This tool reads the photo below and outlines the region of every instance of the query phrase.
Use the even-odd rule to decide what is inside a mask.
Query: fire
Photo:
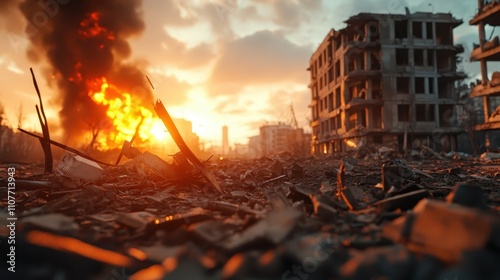
[[[119,147],[127,140],[130,140],[134,134],[136,129],[142,118],[142,123],[138,132],[138,136],[142,142],[147,142],[151,143],[163,141],[167,136],[167,132],[164,125],[160,119],[154,116],[152,112],[144,106],[136,104],[130,93],[121,91],[118,87],[111,84],[104,77],[95,81],[90,87],[89,96],[96,103],[106,107],[106,115],[111,122],[113,127],[107,135],[102,135],[97,141],[101,150]]]
[[[101,26],[100,22],[100,14],[97,12],[93,12],[88,14],[86,18],[80,22],[79,34],[86,38],[103,36],[102,37],[108,40],[114,40],[115,38],[114,34],[106,28]],[[101,49],[105,45],[100,45]]]
[[[357,146],[357,144],[353,141],[351,140],[347,140],[346,143],[349,147],[356,148]]]

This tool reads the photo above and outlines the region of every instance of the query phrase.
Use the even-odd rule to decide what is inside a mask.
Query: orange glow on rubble
[[[98,138],[99,148],[102,150],[113,148],[121,147],[126,140],[129,141],[134,134],[137,126],[143,117],[143,121],[137,136],[143,142],[153,143],[162,141],[166,139],[167,135],[166,129],[163,123],[159,118],[154,116],[154,113],[145,107],[138,104],[132,98],[130,93],[121,91],[118,87],[112,85],[104,78],[95,81],[93,88],[88,94],[94,102],[107,107],[106,114],[113,126],[109,133]]]

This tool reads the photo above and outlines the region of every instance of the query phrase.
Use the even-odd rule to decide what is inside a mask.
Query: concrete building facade
[[[250,137],[249,142],[249,152],[259,157],[275,155],[281,153],[287,152],[295,156],[304,157],[310,155],[309,143],[311,138],[310,134],[306,134],[302,128],[295,128],[290,125],[282,123],[277,123],[279,124],[265,125],[260,127],[258,136]]]
[[[350,149],[365,143],[374,143],[402,147],[406,138],[408,146],[424,144],[435,149],[453,150],[456,146],[456,134],[462,131],[455,124],[455,105],[459,102],[454,87],[455,80],[464,78],[465,74],[457,70],[456,59],[458,54],[462,52],[464,47],[453,45],[453,29],[463,22],[448,14],[416,13],[404,15],[361,13],[346,20],[347,27],[337,31],[332,28],[310,59],[310,84],[312,99],[310,106],[312,113],[312,153],[317,154],[330,154]]]
[[[469,21],[469,25],[478,25],[479,40],[479,44],[474,46],[475,47],[471,53],[471,61],[479,61],[481,65],[481,80],[472,88],[471,97],[477,97],[482,99],[484,115],[484,122],[476,126],[476,130],[486,132],[486,148],[490,150],[500,150],[500,72],[493,72],[490,79],[487,64],[488,61],[500,61],[500,44],[498,36],[495,37],[488,41],[485,34],[485,26],[487,25],[495,27],[500,25],[500,1],[492,1],[478,0],[478,9],[476,15]]]

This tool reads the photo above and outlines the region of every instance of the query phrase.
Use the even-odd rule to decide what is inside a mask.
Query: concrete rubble
[[[57,167],[56,172],[60,175],[62,180],[70,180],[78,183],[90,181],[94,181],[100,177],[103,171],[103,168],[97,164],[97,163],[77,155],[70,153],[66,153]]]
[[[383,159],[367,161],[353,157],[316,159],[304,159],[272,157],[255,160],[211,160],[204,166],[224,188],[223,194],[208,186],[208,179],[179,154],[176,163],[169,164],[150,153],[134,153],[134,159],[124,164],[100,169],[90,162],[73,156],[64,159],[55,175],[35,175],[42,167],[34,165],[17,165],[18,174],[25,174],[16,196],[18,219],[16,242],[16,262],[23,269],[16,273],[18,279],[436,279],[500,279],[500,160],[492,157],[487,163],[476,157],[455,158],[422,153],[417,161],[409,154]],[[77,185],[58,180],[61,175],[87,180],[87,184]],[[0,248],[6,251],[8,227],[0,228]],[[5,222],[7,203],[2,200],[0,218]],[[0,278],[10,279],[5,269],[1,269]],[[394,152],[378,148],[381,153]]]

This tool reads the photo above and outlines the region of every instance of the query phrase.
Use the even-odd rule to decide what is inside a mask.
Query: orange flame
[[[79,34],[85,37],[95,37],[102,36],[107,39],[110,40],[114,40],[115,38],[114,34],[106,28],[101,26],[99,22],[100,18],[100,14],[98,12],[94,12],[89,14],[88,13],[87,18],[86,18],[80,22],[80,27]]]
[[[102,135],[97,141],[101,150],[118,147],[121,147],[125,140],[129,140],[134,134],[137,126],[143,117],[142,124],[138,132],[138,136],[142,142],[158,142],[164,140],[167,136],[165,127],[161,120],[153,115],[151,111],[143,106],[135,104],[130,93],[120,91],[118,87],[111,85],[104,77],[94,82],[94,90],[89,91],[90,98],[96,103],[107,107],[106,115],[111,121],[113,125],[113,129],[106,135]]]

